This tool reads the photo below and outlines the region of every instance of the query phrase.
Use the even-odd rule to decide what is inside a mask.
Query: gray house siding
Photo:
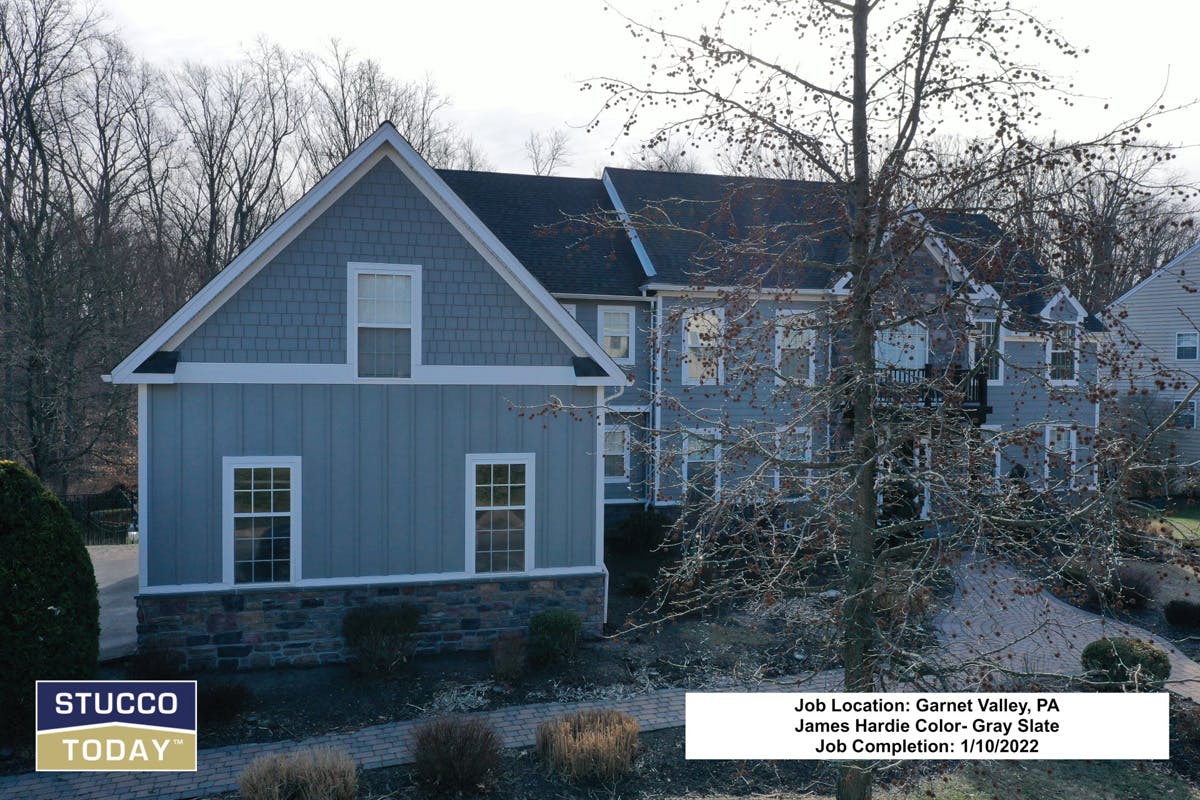
[[[423,364],[445,365],[569,366],[572,352],[390,160],[384,159],[369,171],[193,333],[180,347],[184,362],[302,363],[347,364],[346,323],[348,262],[414,264],[422,266]]]
[[[562,416],[522,419],[509,405],[538,405],[554,394],[584,406],[595,402],[595,389],[568,387],[183,384],[149,386],[148,536],[148,586],[219,583],[222,579],[222,458],[228,456],[301,456],[302,477],[302,579],[325,579],[463,572],[466,545],[465,460],[467,453],[535,453],[536,568],[594,566],[596,501],[595,422]]]
[[[644,302],[636,302],[624,303],[616,301],[564,300],[563,302],[574,305],[576,310],[575,318],[587,333],[599,342],[601,341],[598,328],[598,310],[600,306],[615,307],[627,307],[635,309],[635,336],[634,351],[635,363],[631,366],[622,365],[623,369],[635,378],[617,402],[621,404],[633,404],[645,401],[644,393],[649,392],[653,359],[653,353],[650,345],[652,332],[652,304]]]

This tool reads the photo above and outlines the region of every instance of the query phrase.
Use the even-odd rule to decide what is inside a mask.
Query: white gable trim
[[[602,176],[602,181],[617,214],[625,229],[645,274],[649,278],[657,277],[657,272],[640,238],[608,172],[605,170]]]
[[[1078,324],[1088,317],[1087,312],[1070,291],[1068,287],[1064,285],[1060,289],[1045,305],[1039,313],[1040,318],[1050,321],[1055,321],[1051,316],[1051,311],[1062,299],[1066,299],[1076,312],[1076,320],[1075,324]]]
[[[1185,259],[1200,250],[1200,241],[1185,250],[1170,260],[1109,304],[1109,310],[1127,301],[1144,287],[1162,275],[1175,267]]]
[[[140,377],[132,372],[157,350],[175,348],[191,333],[356,181],[383,158],[389,158],[414,185],[478,251],[576,356],[590,356],[610,377],[624,384],[627,379],[620,368],[528,271],[388,122],[384,124],[260,235],[222,271],[112,371],[113,383],[140,383]]]

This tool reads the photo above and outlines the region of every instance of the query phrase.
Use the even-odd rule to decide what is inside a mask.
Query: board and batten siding
[[[595,566],[596,553],[596,422],[590,418],[573,419],[568,415],[519,417],[519,407],[537,407],[555,396],[584,407],[595,403],[595,389],[574,387],[355,385],[178,384],[149,386],[147,414],[149,496],[146,587],[219,583],[222,579],[222,458],[229,456],[300,456],[302,460],[302,580],[462,573],[466,554],[466,454],[535,453],[537,480],[535,491],[535,568],[542,569]]]
[[[347,270],[350,262],[419,265],[422,271],[422,363],[433,365],[570,366],[572,352],[477,251],[389,159],[377,163],[184,341],[179,349],[184,362],[347,364]]]

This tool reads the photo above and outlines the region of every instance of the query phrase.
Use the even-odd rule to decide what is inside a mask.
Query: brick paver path
[[[1142,629],[1106,620],[1067,604],[1020,578],[1012,568],[969,557],[956,568],[959,588],[949,607],[936,621],[947,655],[955,661],[1000,664],[1014,670],[1059,674],[1081,673],[1079,654],[1086,644],[1103,635],[1125,635],[1154,641],[1169,652],[1173,668],[1169,686],[1175,692],[1200,702],[1200,667],[1164,640]],[[253,760],[262,755],[322,745],[344,750],[365,769],[410,764],[413,729],[421,720],[376,725],[351,732],[325,735],[304,740],[242,745],[201,750],[197,773],[32,773],[0,778],[0,798],[103,800],[173,800],[210,795],[235,789],[239,773]],[[618,700],[572,703],[548,703],[505,708],[477,714],[493,724],[509,748],[533,745],[538,723],[576,709],[600,706],[623,710],[637,718],[644,732],[683,726],[685,689],[666,689]],[[842,687],[841,672],[833,671],[745,689],[763,691],[836,691]]]

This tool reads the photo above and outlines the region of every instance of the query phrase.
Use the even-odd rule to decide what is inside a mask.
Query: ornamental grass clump
[[[353,760],[345,752],[326,748],[311,748],[288,754],[281,753],[259,757],[244,770],[238,780],[242,800],[355,800],[358,796],[358,770]]]
[[[536,738],[538,754],[558,773],[569,780],[578,781],[589,780],[610,781],[629,773],[638,749],[639,724],[632,716],[612,709],[587,709],[562,716],[540,724]]]

